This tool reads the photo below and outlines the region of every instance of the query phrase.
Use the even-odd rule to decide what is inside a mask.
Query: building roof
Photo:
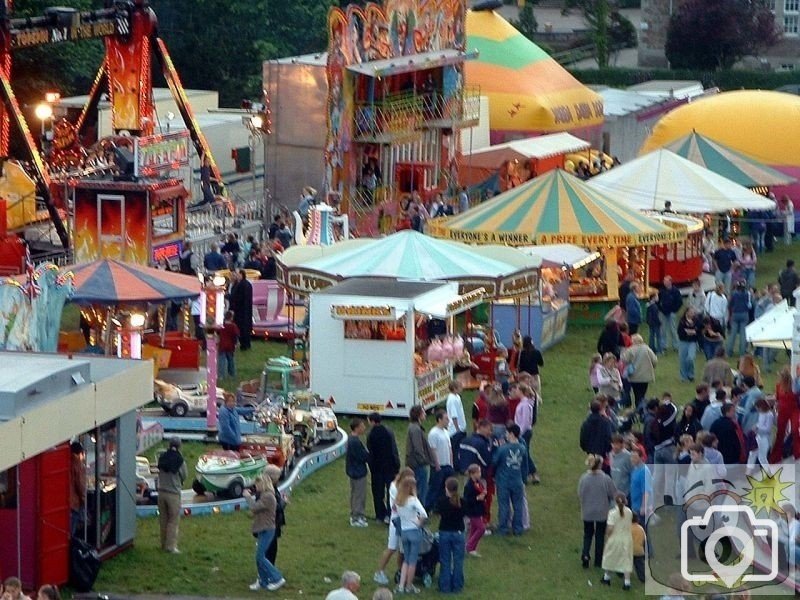
[[[653,80],[627,87],[627,90],[643,94],[650,95],[665,96],[679,98],[690,98],[704,94],[704,89],[702,83],[698,81],[690,80]]]
[[[266,62],[283,65],[290,64],[299,64],[313,66],[320,66],[325,67],[327,64],[327,52],[321,52],[319,53],[309,54],[273,59]]]
[[[595,88],[603,98],[604,117],[619,117],[638,112],[663,103],[667,100],[663,97],[640,93],[635,91],[604,87],[606,88],[599,89]]]
[[[61,98],[58,102],[59,106],[78,108],[82,108],[88,100],[89,95],[80,95]],[[153,88],[152,91],[154,104],[161,101],[173,100],[173,96],[169,88]],[[191,99],[201,96],[212,94],[216,96],[218,92],[214,90],[208,90],[186,89],[185,92],[191,103]],[[103,108],[110,107],[110,102],[104,98],[98,104],[98,108]]]
[[[153,369],[151,361],[145,361],[89,356],[74,359],[67,356],[29,353],[0,352],[3,368],[0,374],[0,397],[10,398],[18,394],[15,411],[0,420],[0,471],[10,468],[31,457],[134,410],[152,400]],[[32,397],[41,397],[33,402]]]
[[[352,278],[315,293],[319,295],[332,295],[355,296],[404,299],[411,299],[434,290],[446,284],[442,282],[429,282],[405,281],[388,278]]]
[[[566,132],[537,136],[482,148],[474,151],[467,155],[465,162],[471,166],[487,168],[499,168],[504,161],[510,160],[541,159],[563,154],[589,149],[591,144]]]

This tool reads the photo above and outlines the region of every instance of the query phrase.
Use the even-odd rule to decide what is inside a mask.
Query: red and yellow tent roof
[[[602,97],[579,82],[545,52],[524,36],[500,15],[493,11],[470,11],[466,14],[467,48],[479,50],[479,59],[465,62],[466,84],[480,87],[481,93],[489,97],[490,120],[491,130],[545,133],[567,131],[601,125],[604,119]]]

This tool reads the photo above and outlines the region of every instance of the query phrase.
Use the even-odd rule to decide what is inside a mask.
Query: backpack
[[[192,268],[191,264],[191,260],[194,253],[193,254],[193,250],[184,256],[183,254],[179,256],[179,269],[180,273],[190,275],[196,276],[197,272]]]

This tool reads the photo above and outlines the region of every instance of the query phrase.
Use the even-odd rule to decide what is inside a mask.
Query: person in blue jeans
[[[441,516],[439,531],[439,558],[441,565],[439,580],[439,591],[443,593],[459,593],[464,587],[463,563],[465,556],[464,520],[465,516],[460,500],[458,480],[454,477],[449,477],[445,483],[446,496],[438,500],[437,511]]]
[[[739,356],[744,355],[746,348],[746,343],[745,329],[749,321],[749,312],[752,305],[752,298],[745,281],[738,281],[730,298],[729,305],[730,319],[729,317],[730,329],[727,341],[727,355],[734,356],[733,350],[737,335],[739,338]]]
[[[252,533],[257,539],[255,558],[258,574],[258,579],[250,586],[250,590],[255,591],[262,589],[273,591],[280,589],[286,582],[280,571],[267,559],[266,554],[275,535],[277,503],[271,478],[263,476],[256,480],[256,496],[246,489],[243,495],[251,510],[253,517]]]
[[[417,483],[416,491],[419,498],[424,500],[427,496],[429,467],[434,461],[433,452],[428,443],[423,426],[426,416],[424,408],[420,405],[414,405],[409,412],[409,426],[407,431],[405,465],[412,469]]]
[[[498,533],[506,536],[509,532],[509,520],[514,535],[521,535],[523,531],[522,520],[524,486],[528,473],[527,452],[523,444],[519,442],[520,430],[518,424],[512,423],[506,427],[506,439],[498,441],[499,445],[494,452],[492,460],[495,470],[495,480],[498,502]]]
[[[679,342],[678,341],[679,357],[679,371],[681,381],[694,381],[695,375],[695,362],[699,338],[702,328],[702,324],[697,317],[695,308],[690,306],[685,311],[678,324],[677,330]]]

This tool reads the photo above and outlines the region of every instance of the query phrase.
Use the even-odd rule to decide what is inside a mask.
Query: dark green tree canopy
[[[668,28],[665,52],[672,68],[701,69],[712,71],[731,68],[737,61],[775,43],[780,37],[773,14],[766,0],[689,0],[673,15]]]

